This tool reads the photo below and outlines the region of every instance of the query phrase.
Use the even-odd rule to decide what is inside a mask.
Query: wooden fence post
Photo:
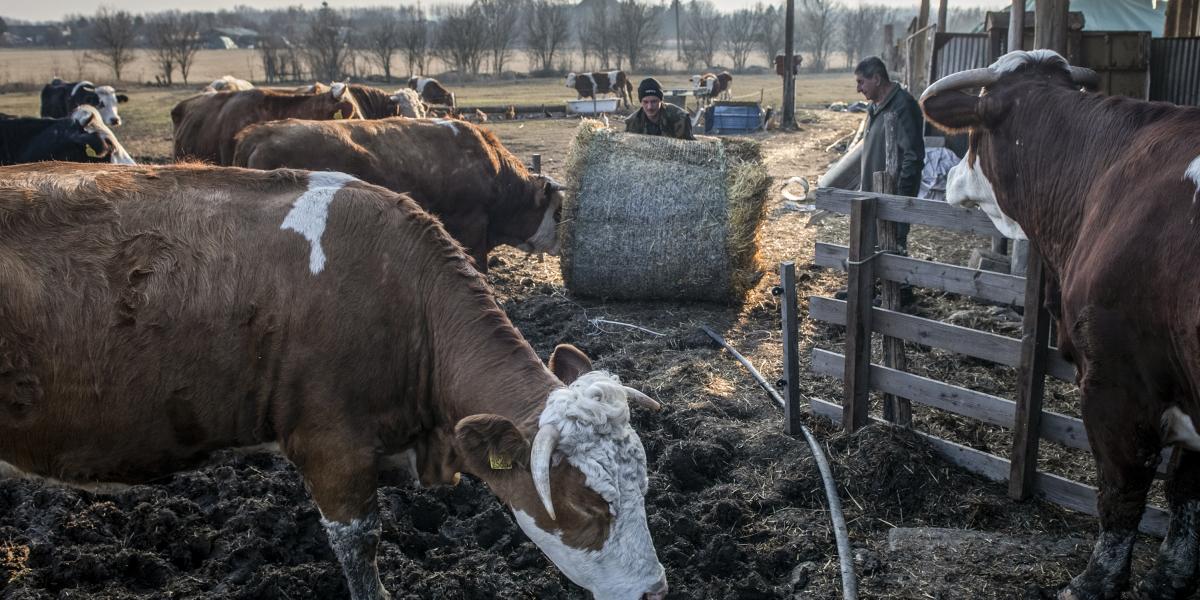
[[[531,169],[534,174],[541,174],[541,154],[536,153],[532,155],[532,169]]]
[[[911,425],[911,403],[909,399],[886,393],[883,398],[883,415],[885,420],[904,426]],[[888,336],[883,337],[883,366],[899,370],[906,370],[906,359],[903,339]],[[879,252],[894,252],[899,249],[897,223],[885,220],[879,222]],[[885,280],[881,284],[882,308],[898,312],[902,308],[901,297],[901,283]],[[879,193],[894,194],[896,185],[895,179],[889,172],[874,172],[872,190]]]
[[[782,334],[784,369],[783,380],[779,382],[784,389],[785,411],[784,429],[788,435],[799,435],[802,423],[800,419],[802,398],[799,389],[800,370],[799,361],[797,302],[795,279],[795,267],[793,262],[789,261],[780,264],[780,285],[777,292],[781,299]]]
[[[873,264],[870,259],[875,258],[877,199],[873,197],[852,199],[851,204],[850,241],[847,265],[847,323],[843,415],[843,426],[847,432],[853,432],[867,424],[869,406],[871,350],[871,315],[874,292]]]
[[[1044,307],[1045,286],[1044,267],[1037,247],[1030,242],[1028,246],[1028,266],[1026,278],[1025,306],[1020,361],[1018,369],[1018,386],[1015,411],[1014,436],[1011,459],[1009,483],[1009,497],[1018,500],[1029,498],[1035,487],[1044,384],[1047,364],[1050,316]]]

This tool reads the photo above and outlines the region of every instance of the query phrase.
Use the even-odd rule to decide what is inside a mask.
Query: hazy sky
[[[238,4],[267,8],[276,8],[299,4],[309,8],[318,7],[321,1],[283,0],[176,0],[167,3],[150,0],[57,0],[50,2],[41,2],[26,0],[0,0],[0,17],[8,17],[25,20],[44,20],[57,19],[68,13],[93,13],[99,4],[135,12],[158,11],[169,7],[184,10],[210,10],[229,9]],[[982,7],[998,9],[1011,3],[1004,0],[950,0],[950,6],[966,8]],[[397,4],[383,0],[329,0],[330,6],[341,7]],[[759,0],[713,0],[719,8],[726,10],[749,7]],[[866,3],[903,7],[914,7],[919,3],[915,0],[866,0]],[[858,5],[858,0],[840,0],[843,5]],[[442,3],[437,0],[425,0],[421,3],[426,5]],[[937,0],[933,0],[932,3],[936,10]]]

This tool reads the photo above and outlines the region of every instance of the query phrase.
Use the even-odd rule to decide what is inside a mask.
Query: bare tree
[[[751,9],[740,9],[726,16],[725,21],[724,47],[730,56],[735,71],[741,71],[745,69],[749,56],[757,42],[761,14]]]
[[[652,58],[657,49],[655,39],[658,33],[657,9],[649,3],[643,3],[636,0],[619,0],[615,28],[622,33],[616,40],[617,54],[627,60],[629,71],[635,71],[647,60]]]
[[[798,18],[798,25],[801,45],[812,57],[811,67],[816,71],[823,71],[827,68],[828,56],[832,48],[837,25],[837,9],[836,0],[804,0]]]
[[[102,6],[92,20],[93,40],[97,48],[97,60],[112,69],[115,80],[120,81],[123,69],[136,57],[133,46],[136,38],[136,29],[134,17],[128,11],[114,11]]]
[[[685,24],[684,57],[690,70],[698,62],[703,67],[715,65],[714,57],[721,44],[722,35],[722,17],[716,10],[712,3],[707,0],[691,0],[686,9]]]
[[[493,72],[497,75],[502,74],[511,51],[511,47],[517,36],[517,24],[520,13],[520,7],[519,0],[475,0],[475,4],[483,20],[485,27],[485,41]]]
[[[175,66],[174,40],[177,34],[176,30],[178,26],[178,15],[172,12],[165,12],[148,18],[146,24],[146,31],[148,44],[155,62],[159,67],[161,75],[157,76],[164,85],[171,85]]]
[[[200,34],[201,24],[200,17],[192,12],[178,15],[178,24],[175,30],[176,35],[173,40],[174,58],[185,86],[188,82],[189,74],[194,64],[195,57],[204,44]]]
[[[760,50],[764,54],[767,65],[773,65],[776,56],[782,53],[785,45],[785,12],[778,7],[773,5],[765,6],[761,2],[755,6],[754,11],[758,18],[758,34],[756,40]]]
[[[585,20],[587,35],[585,36],[585,28],[581,26],[579,30],[579,35],[581,46],[588,48],[598,57],[599,62],[598,69],[611,68],[615,46],[615,25],[613,19],[608,10],[608,3],[600,0],[593,5],[591,18]]]
[[[312,17],[304,39],[304,49],[313,76],[324,81],[335,81],[342,78],[350,56],[350,51],[344,31],[346,22],[335,10],[329,7],[327,2],[323,2],[321,7]]]
[[[452,68],[462,74],[478,75],[486,52],[485,36],[487,26],[480,11],[476,5],[450,5],[439,8],[440,20],[435,47],[435,53]]]
[[[864,4],[860,2],[857,6],[846,10],[842,20],[842,39],[843,49],[846,54],[848,65],[854,65],[864,57],[869,55],[880,54],[883,25],[891,21],[894,17],[894,10],[883,6]]]
[[[409,74],[423,74],[429,54],[429,24],[425,17],[424,10],[419,6],[414,7],[401,7],[401,34],[400,45],[404,54]]]
[[[532,0],[527,21],[526,37],[527,49],[531,63],[535,60],[539,62],[541,71],[547,73],[552,71],[554,54],[569,40],[570,24],[567,6],[554,0]]]
[[[392,79],[391,72],[394,55],[401,46],[403,31],[403,27],[396,11],[390,8],[383,8],[368,15],[371,25],[366,28],[363,38],[367,53],[371,56],[383,71],[386,82],[390,83]]]

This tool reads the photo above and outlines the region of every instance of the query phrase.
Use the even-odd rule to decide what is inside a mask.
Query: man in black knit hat
[[[625,120],[627,132],[649,135],[656,135],[688,140],[694,140],[691,130],[691,124],[688,113],[677,106],[663,102],[663,93],[661,85],[653,78],[646,78],[638,85],[638,93],[641,103],[641,108]]]

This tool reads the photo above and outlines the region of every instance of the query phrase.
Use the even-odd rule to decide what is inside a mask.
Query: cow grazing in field
[[[724,100],[732,99],[731,83],[733,78],[731,74],[726,71],[717,74],[707,73],[692,76],[691,80],[694,92],[697,97],[705,105],[715,99]]]
[[[191,97],[182,101],[174,107],[171,113],[174,136],[174,157],[178,160],[188,159],[211,162],[222,165],[232,164],[235,134],[246,126],[255,123],[287,118],[324,119],[349,119],[360,118],[361,113],[355,100],[345,84],[335,82],[327,92],[311,94],[298,94],[258,88],[246,91],[209,93]]]
[[[60,79],[56,78],[44,87],[41,93],[41,105],[40,116],[47,118],[65,118],[72,114],[75,108],[82,105],[89,105],[97,108],[106,125],[112,127],[123,124],[118,112],[118,104],[129,101],[125,94],[117,93],[112,86],[97,86],[90,81],[72,82],[64,82]]]
[[[243,91],[256,88],[253,84],[245,80],[234,77],[230,75],[225,75],[222,78],[215,80],[202,90],[206,93],[228,91]]]
[[[81,105],[75,109],[69,117],[60,119],[11,117],[0,115],[0,165],[7,165],[45,161],[97,162],[110,162],[116,164],[136,164],[109,128],[105,126],[99,112],[91,105]]]
[[[129,167],[45,163],[0,170],[0,315],[0,468],[72,484],[145,483],[197,465],[218,448],[274,445],[297,466],[312,496],[354,600],[388,599],[375,565],[381,527],[376,491],[378,470],[395,459],[409,465],[425,484],[452,483],[460,471],[480,478],[513,513],[517,523],[566,575],[603,600],[663,599],[668,587],[648,530],[644,502],[648,483],[644,448],[629,422],[629,404],[657,408],[657,403],[605,372],[592,371],[586,355],[561,345],[544,365],[499,307],[488,286],[436,220],[406,197],[339,173],[263,172],[203,166]]]
[[[390,118],[381,120],[327,121],[285,120],[251,126],[239,132],[233,165],[259,169],[292,168],[346,172],[365,181],[410,194],[419,205],[440,218],[449,233],[464,246],[479,270],[486,272],[488,253],[503,243],[530,252],[558,253],[557,229],[563,197],[561,186],[546,176],[530,174],[490,131],[459,120]],[[447,160],[429,160],[445,156]]]
[[[439,82],[435,79],[423,77],[413,76],[408,81],[408,87],[418,93],[423,101],[427,104],[431,104],[447,106],[452,108],[456,106],[454,94],[450,92]]]
[[[619,98],[626,107],[631,106],[633,99],[634,87],[623,70],[619,70],[585,73],[569,73],[566,77],[566,87],[576,90],[578,99],[589,98],[598,98],[600,94],[612,94]]]
[[[1099,475],[1100,534],[1087,567],[1058,596],[1065,600],[1115,599],[1128,584],[1134,540],[1163,446],[1174,445],[1183,452],[1166,491],[1172,517],[1156,563],[1140,583],[1140,598],[1185,598],[1196,588],[1200,509],[1200,437],[1194,425],[1200,418],[1200,251],[1196,222],[1200,212],[1200,109],[1082,92],[1080,86],[1095,86],[1096,73],[1070,65],[1054,51],[1010,52],[989,67],[951,75],[930,86],[921,97],[926,117],[948,131],[970,131],[969,154],[949,174],[947,198],[951,203],[983,206],[998,228],[1012,236],[1027,237],[1042,253],[1050,285],[1058,287],[1059,346],[1076,364],[1082,396],[1082,414]],[[961,90],[984,88],[981,96],[963,94]]]

